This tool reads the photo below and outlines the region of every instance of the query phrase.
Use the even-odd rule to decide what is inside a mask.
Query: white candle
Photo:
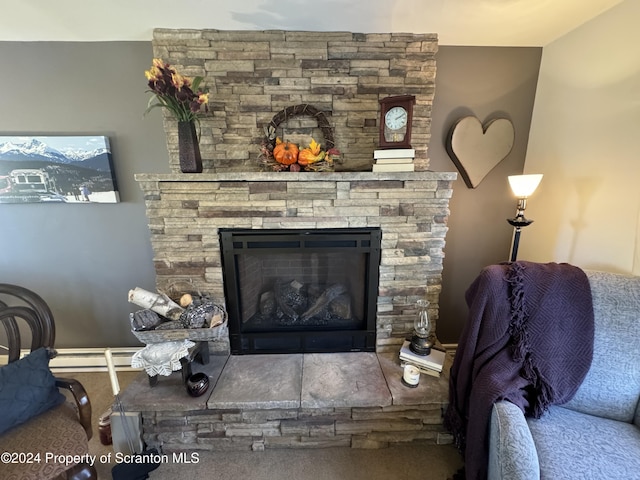
[[[405,365],[404,369],[403,378],[406,383],[410,385],[418,385],[420,376],[420,372],[415,366],[411,365]]]
[[[117,376],[113,362],[111,350],[107,348],[104,353],[105,355],[108,370],[111,382],[114,397],[118,395],[120,390]]]

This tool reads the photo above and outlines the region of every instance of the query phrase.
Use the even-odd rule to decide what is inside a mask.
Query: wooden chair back
[[[8,361],[12,362],[20,359],[21,339],[19,324],[15,319],[20,318],[28,324],[31,330],[31,352],[41,347],[53,348],[55,340],[55,325],[52,312],[46,302],[36,293],[24,287],[0,282],[0,318],[7,334],[8,346]]]

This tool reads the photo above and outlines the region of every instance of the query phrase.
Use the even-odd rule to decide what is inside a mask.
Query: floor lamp
[[[523,215],[526,207],[526,200],[537,188],[543,176],[542,174],[531,174],[529,175],[516,175],[508,177],[509,183],[514,194],[518,199],[516,215],[513,219],[507,219],[507,222],[514,227],[515,231],[511,250],[510,259],[511,262],[516,262],[521,231],[525,227],[533,223],[533,220],[528,219]]]

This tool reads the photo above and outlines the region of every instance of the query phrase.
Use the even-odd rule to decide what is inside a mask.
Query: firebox
[[[350,228],[344,229],[219,229],[224,284],[231,349],[231,354],[375,351],[376,314],[381,244],[381,228]]]

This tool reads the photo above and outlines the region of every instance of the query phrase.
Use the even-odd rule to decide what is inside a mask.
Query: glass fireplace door
[[[228,311],[232,353],[259,353],[325,351],[373,351],[375,347],[375,318],[380,252],[380,229],[282,230],[249,230],[229,229],[220,231],[221,239],[226,302]]]

